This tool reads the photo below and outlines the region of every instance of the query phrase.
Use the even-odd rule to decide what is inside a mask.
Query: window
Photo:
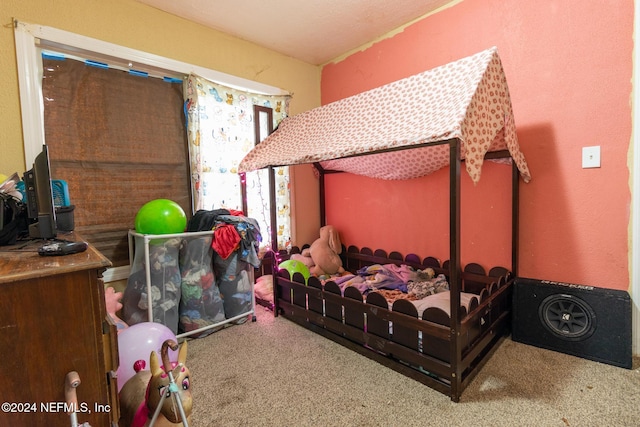
[[[44,111],[42,95],[42,63],[40,49],[73,54],[112,64],[125,69],[131,68],[155,75],[185,76],[192,72],[213,81],[221,82],[228,86],[266,94],[287,94],[277,88],[193,65],[124,47],[45,26],[34,25],[14,20],[16,50],[22,114],[25,160],[27,166],[32,163],[45,141]],[[112,269],[104,274],[105,281],[120,280],[128,277],[128,268]]]
[[[59,55],[44,55],[42,87],[43,94],[45,135],[50,155],[52,178],[66,180],[74,209],[76,231],[93,244],[117,267],[129,264],[128,231],[134,227],[134,219],[139,208],[151,199],[168,198],[176,202],[188,213],[191,209],[190,184],[181,79],[162,79],[146,77],[144,73],[131,73],[86,61],[65,58]]]
[[[284,249],[290,237],[289,186],[288,167],[278,167],[274,177],[277,200],[275,210],[271,207],[269,187],[270,183],[269,170],[252,171],[241,178],[236,170],[243,157],[287,116],[289,96],[264,95],[234,89],[215,83],[196,75],[190,75],[185,86],[185,96],[188,114],[188,135],[193,175],[193,191],[195,210],[225,209],[241,211],[258,222],[262,238],[262,247],[271,247],[273,240],[278,247],[273,249]],[[278,226],[277,239],[272,239],[271,212],[275,213]]]

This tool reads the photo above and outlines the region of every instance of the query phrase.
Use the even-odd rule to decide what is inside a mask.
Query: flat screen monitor
[[[52,185],[51,181],[50,164],[47,145],[45,143],[42,150],[35,158],[32,169],[26,171],[23,177],[27,199],[27,215],[30,220],[29,231],[29,237],[36,239],[55,239],[57,234],[55,210]]]

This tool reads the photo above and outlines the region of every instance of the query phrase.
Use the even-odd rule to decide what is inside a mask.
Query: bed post
[[[460,305],[461,278],[460,257],[460,195],[461,191],[460,178],[461,174],[460,139],[454,138],[450,143],[450,259],[449,263],[450,295],[450,340],[451,386],[451,399],[455,402],[459,401],[462,386],[461,339],[460,331],[461,325],[459,309]]]
[[[277,240],[277,235],[276,194],[275,171],[273,166],[268,167],[269,181],[269,195],[271,208],[270,211],[270,238],[272,254],[273,254],[272,261],[273,265],[272,265],[273,295],[273,309],[274,317],[278,316],[279,309],[278,294],[276,285],[278,273],[278,252],[279,252]]]
[[[277,217],[276,213],[277,209],[276,202],[276,193],[275,176],[275,172],[274,168],[270,166],[268,169],[269,177],[269,195],[271,203],[270,216],[270,226],[271,224],[270,237],[271,247],[274,251],[278,252],[277,233]]]
[[[512,158],[512,268],[511,268],[513,277],[517,277],[518,271],[519,236],[519,172],[515,162]]]
[[[321,227],[326,225],[326,216],[325,183],[325,171],[323,167],[322,167],[320,163],[314,163],[314,166],[318,172],[319,176],[319,197],[320,219],[320,225]]]

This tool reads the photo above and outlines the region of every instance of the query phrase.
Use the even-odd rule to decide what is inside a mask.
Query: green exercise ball
[[[300,261],[294,260],[286,260],[279,264],[278,267],[280,269],[286,269],[289,273],[292,278],[294,273],[301,273],[305,280],[306,281],[310,277],[310,272],[308,268],[305,264]]]
[[[166,199],[158,199],[145,203],[139,210],[135,218],[135,231],[141,234],[148,234],[153,235],[181,233],[185,231],[187,223],[187,218],[183,209],[176,202]]]

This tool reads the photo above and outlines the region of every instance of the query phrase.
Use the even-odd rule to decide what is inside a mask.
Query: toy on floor
[[[107,287],[105,290],[105,296],[106,310],[109,315],[113,321],[116,325],[118,334],[124,329],[128,328],[128,324],[117,316],[117,312],[123,307],[122,303],[120,301],[123,295],[122,291],[117,293],[113,287]]]
[[[177,341],[175,334],[169,328],[162,324],[154,322],[144,322],[129,326],[118,335],[119,365],[117,372],[118,386],[119,392],[127,381],[136,374],[135,365],[139,360],[148,360],[150,352],[160,352],[164,342],[168,340]],[[177,361],[177,352],[171,352],[171,361]]]
[[[156,352],[151,352],[149,360],[151,370],[143,370],[142,363],[137,364],[137,373],[125,383],[119,394],[121,416],[119,422],[120,427],[144,427],[148,426],[163,427],[178,426],[189,427],[192,410],[192,402],[190,378],[190,373],[185,364],[187,353],[187,341],[182,343],[179,350],[177,363],[170,362],[168,354],[168,347],[174,350],[179,347],[174,340],[168,340],[163,343],[161,351],[162,364],[161,366]]]
[[[313,242],[309,248],[302,251],[301,255],[293,257],[292,255],[291,259],[300,261],[309,267],[310,272],[314,275],[319,277],[324,275],[328,276],[336,274],[340,274],[345,271],[342,265],[342,261],[339,255],[342,250],[342,246],[339,233],[331,224],[320,228],[320,237]]]

